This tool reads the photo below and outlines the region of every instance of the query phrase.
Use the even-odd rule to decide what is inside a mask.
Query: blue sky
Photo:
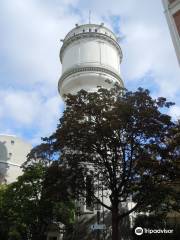
[[[166,21],[162,4],[160,0],[141,0],[137,1],[131,0],[113,0],[109,1],[95,0],[25,0],[0,0],[0,31],[1,35],[0,42],[0,81],[1,85],[0,92],[1,99],[0,116],[0,133],[14,134],[29,141],[34,145],[41,141],[41,137],[45,137],[52,133],[55,129],[64,107],[63,102],[58,93],[57,88],[58,80],[61,74],[61,65],[59,59],[59,52],[61,45],[60,39],[64,38],[67,32],[73,28],[76,23],[82,24],[88,22],[88,13],[91,9],[91,22],[98,23],[104,22],[106,26],[110,27],[122,39],[120,43],[123,51],[123,60],[121,66],[121,75],[125,83],[126,88],[134,90],[140,86],[151,90],[152,97],[163,96],[172,101],[176,102],[176,106],[173,107],[167,112],[175,118],[180,117],[180,71]]]

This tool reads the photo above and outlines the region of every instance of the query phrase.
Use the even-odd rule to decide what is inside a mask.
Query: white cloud
[[[4,96],[4,113],[15,121],[19,122],[21,124],[25,124],[30,125],[35,119],[36,112],[39,104],[40,104],[38,100],[38,95],[37,97],[34,93],[24,92],[8,92],[7,95]]]
[[[169,114],[174,118],[172,119],[178,120],[176,119],[180,119],[180,106],[172,106],[170,110],[169,109]]]
[[[38,82],[44,82],[54,87],[60,75],[61,66],[59,61],[60,39],[65,35],[66,31],[72,27],[72,23],[76,22],[78,17],[72,14],[66,15],[66,9],[62,9],[59,12],[59,16],[53,16],[52,12],[48,11],[39,1],[27,1],[19,0],[13,1],[7,0],[2,3],[0,12],[2,20],[4,24],[2,27],[1,51],[6,55],[7,60],[13,70],[14,69],[18,72],[18,76],[23,75],[19,78],[15,76],[13,80],[18,83],[31,84]],[[23,76],[25,79],[21,80]]]
[[[54,131],[60,117],[62,113],[63,107],[63,103],[59,96],[54,96],[46,98],[45,96],[41,96],[38,92],[28,92],[19,90],[15,90],[11,89],[11,90],[0,92],[1,101],[2,105],[1,110],[1,122],[5,122],[7,121],[11,124],[12,130],[18,126],[21,126],[18,129],[18,133],[22,129],[35,129],[39,134],[35,133],[36,137],[36,143],[39,141],[41,137],[46,136],[50,134]],[[4,132],[9,132],[9,128],[7,127],[3,129],[1,125],[0,130]]]
[[[55,13],[55,7],[50,2],[38,1],[33,0],[29,1],[18,0],[14,1],[7,0],[0,3],[0,17],[1,41],[0,50],[1,54],[0,59],[3,63],[4,67],[4,73],[1,77],[1,83],[2,89],[0,93],[1,99],[1,107],[0,111],[1,125],[0,131],[4,133],[9,132],[17,133],[19,135],[28,135],[29,140],[34,143],[38,143],[41,137],[46,136],[54,130],[63,109],[63,103],[57,91],[57,85],[61,70],[61,65],[59,60],[60,40],[67,33],[67,29],[71,29],[74,24],[77,20],[79,16],[74,14],[67,14],[68,10],[68,5],[72,6],[76,2],[64,0],[60,7],[58,3]]]

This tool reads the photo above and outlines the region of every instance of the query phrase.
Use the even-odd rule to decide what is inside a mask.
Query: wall
[[[27,155],[30,151],[32,147],[31,144],[30,144],[19,138],[15,136],[11,135],[0,135],[0,177],[1,175],[0,181],[10,183],[16,180],[18,176],[22,174],[22,169],[20,168],[22,164],[26,161],[26,157]]]

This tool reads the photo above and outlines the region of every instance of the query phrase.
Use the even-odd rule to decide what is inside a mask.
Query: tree
[[[171,183],[177,179],[179,172],[179,168],[176,161],[179,156],[176,141],[172,142],[172,132],[176,130],[176,125],[167,114],[161,113],[160,109],[169,108],[173,103],[167,102],[165,98],[152,99],[148,90],[144,90],[140,88],[134,92],[130,92],[116,86],[110,90],[99,88],[97,92],[89,93],[83,90],[76,95],[68,95],[66,101],[67,106],[61,119],[57,129],[49,138],[44,138],[44,143],[45,148],[40,152],[41,146],[36,149],[29,159],[33,159],[37,154],[40,158],[45,152],[56,157],[65,166],[71,169],[72,176],[77,180],[73,182],[78,195],[86,196],[86,179],[90,176],[94,181],[93,191],[91,193],[93,200],[99,203],[112,212],[112,239],[117,240],[121,238],[119,228],[124,217],[135,211],[153,211],[161,206],[166,206],[162,211],[168,211],[168,207],[174,208],[178,192],[170,187]],[[110,205],[105,204],[97,195],[97,190],[99,181],[105,191],[106,197],[109,197]],[[131,198],[135,205],[132,209],[122,210],[120,206],[122,202],[130,201]],[[176,210],[180,206],[176,206]]]
[[[24,170],[24,174],[18,178],[18,181],[6,186],[2,187],[0,191],[0,224],[1,240],[13,239],[22,240],[28,239],[39,240],[46,239],[45,233],[47,230],[48,225],[56,221],[62,222],[66,224],[72,223],[74,215],[74,207],[73,202],[66,198],[66,200],[61,197],[55,197],[55,193],[59,190],[54,186],[52,191],[53,182],[48,180],[51,178],[51,172],[54,165],[48,166],[44,165],[40,162],[36,162],[31,165],[27,166]],[[61,181],[62,184],[62,178]]]
[[[24,172],[23,176],[19,176],[18,181],[11,184],[7,185],[6,190],[4,193],[1,209],[5,218],[2,224],[7,226],[5,237],[4,239],[28,239],[32,237],[34,239],[43,239],[44,231],[42,235],[45,225],[47,219],[43,219],[42,216],[47,217],[47,203],[42,200],[43,183],[45,176],[45,168],[40,164],[38,163],[33,166],[28,167]],[[3,231],[3,228],[0,230]]]

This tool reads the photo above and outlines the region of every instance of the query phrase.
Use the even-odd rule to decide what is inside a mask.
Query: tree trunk
[[[118,211],[118,207],[114,207],[112,210],[112,240],[120,240],[121,238],[120,239],[119,226]]]

